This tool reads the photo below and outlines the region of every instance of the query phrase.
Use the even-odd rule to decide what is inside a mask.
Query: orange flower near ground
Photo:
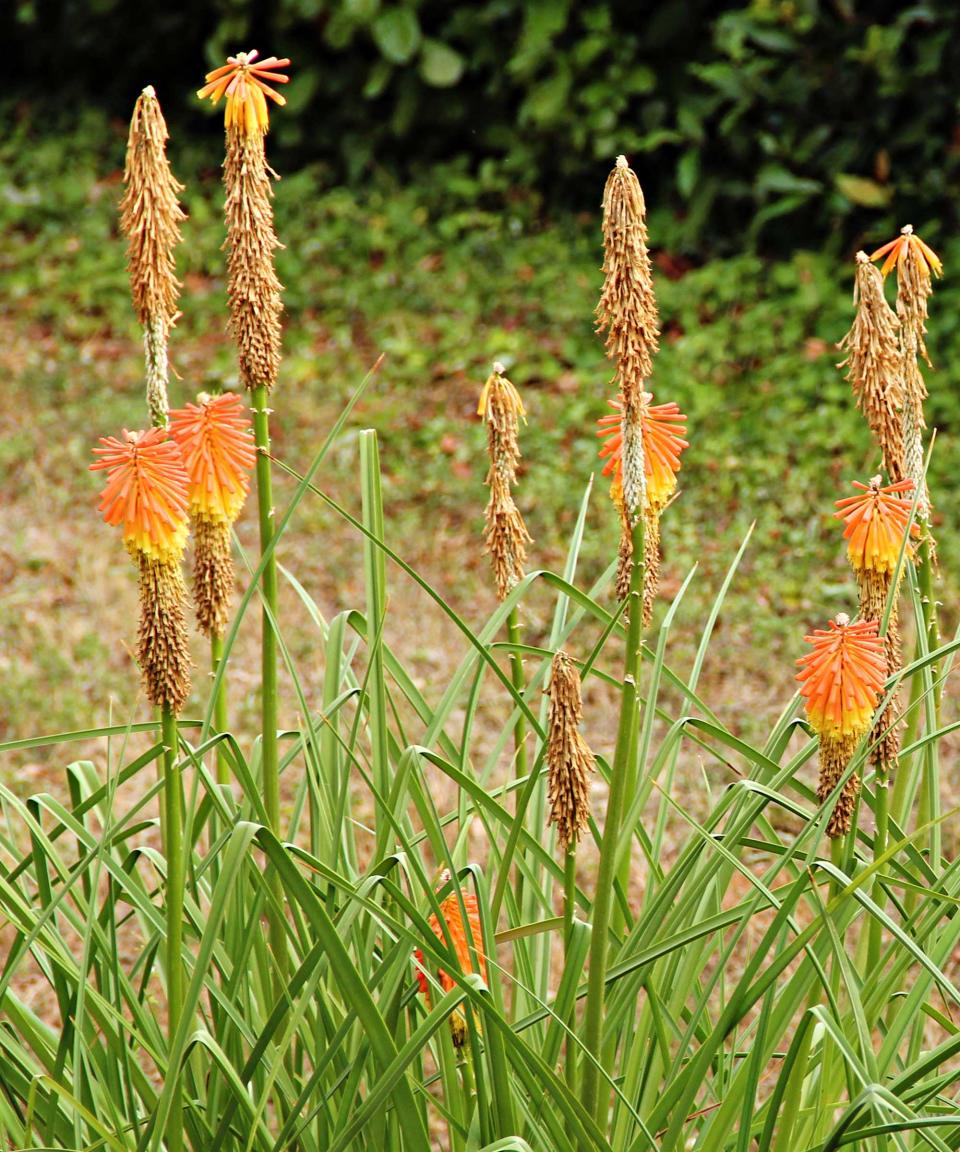
[[[912,248],[918,258],[918,266],[929,276],[931,272],[938,277],[942,276],[942,261],[913,231],[912,226],[908,225],[902,229],[900,236],[870,254],[870,261],[886,256],[881,272],[884,277],[890,272],[895,265],[899,265],[905,260],[908,250]]]
[[[852,483],[863,494],[836,501],[837,511],[834,516],[845,521],[844,538],[848,540],[848,554],[851,564],[856,571],[874,571],[891,575],[896,569],[910,517],[911,505],[908,499],[901,498],[900,494],[913,492],[914,482],[909,479],[887,486],[880,486],[880,477],[876,477],[867,485],[857,482]],[[913,535],[919,535],[919,528],[915,523],[910,529]]]
[[[266,82],[285,84],[289,82],[289,77],[275,70],[290,66],[291,60],[273,57],[254,63],[259,54],[256,49],[228,57],[228,63],[208,73],[205,78],[208,83],[196,93],[200,99],[210,98],[214,106],[226,94],[225,123],[227,129],[236,126],[243,134],[266,133],[269,126],[268,97],[280,106],[285,105],[286,99]]]
[[[256,456],[251,424],[245,404],[234,392],[212,397],[201,397],[199,404],[187,403],[186,408],[170,411],[170,434],[181,450],[184,466],[189,478],[189,503],[191,515],[231,526],[239,514],[249,489],[249,473],[254,467]]]
[[[686,433],[686,417],[673,402],[651,406],[652,393],[644,392],[642,397],[641,424],[648,503],[652,508],[661,509],[676,489],[676,475],[681,466],[680,455],[689,445],[683,437]],[[602,471],[603,476],[614,474],[614,482],[618,481],[622,484],[622,403],[618,398],[608,402],[616,413],[599,418],[597,436],[607,438],[600,450],[600,457],[606,461]]]
[[[178,446],[167,438],[166,430],[155,428],[144,432],[123,431],[123,439],[109,437],[99,439],[102,447],[92,450],[99,458],[89,469],[107,471],[108,476],[98,509],[108,524],[122,525],[124,540],[128,547],[150,558],[164,562],[178,561],[182,555],[188,533],[188,479]]]
[[[453,893],[441,903],[441,911],[453,943],[454,949],[463,972],[470,973],[474,971],[468,938],[462,918],[458,893]],[[487,974],[485,958],[482,952],[482,932],[477,897],[463,892],[461,896],[468,920],[470,936],[479,964],[479,973],[485,982]],[[446,947],[447,937],[436,915],[432,913],[428,922],[436,937]],[[445,993],[455,987],[455,983],[447,973],[440,969],[439,976],[442,989]],[[426,995],[428,990],[428,981],[423,971],[418,968],[417,975],[420,991]],[[415,954],[418,961],[422,963],[423,955],[418,949]]]
[[[802,684],[800,691],[811,727],[821,736],[860,736],[869,728],[887,676],[884,642],[878,635],[877,621],[865,621],[851,624],[845,614],[839,614],[826,630],[818,630],[804,638],[814,649],[797,661],[803,670],[796,677]]]

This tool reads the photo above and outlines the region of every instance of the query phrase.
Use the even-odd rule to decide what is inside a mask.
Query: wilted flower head
[[[102,492],[99,508],[107,524],[122,525],[124,540],[130,550],[163,562],[178,561],[182,555],[188,533],[188,480],[179,449],[160,428],[142,432],[123,431],[123,439],[108,437],[99,439],[102,446],[93,450],[98,459],[89,469],[108,471],[107,482]]]
[[[863,494],[836,501],[837,512],[833,515],[845,523],[844,538],[848,540],[848,554],[852,567],[857,571],[874,571],[891,575],[896,569],[909,523],[911,504],[900,495],[914,491],[913,481],[909,479],[883,487],[879,475],[866,485],[855,481],[852,485]],[[918,526],[911,525],[913,535],[919,534]]]
[[[550,702],[547,747],[549,822],[556,826],[559,844],[563,850],[574,850],[589,821],[589,774],[595,770],[595,759],[579,730],[582,713],[580,674],[575,664],[565,652],[558,650],[553,659],[549,689]]]
[[[512,496],[511,487],[515,482],[520,454],[518,439],[519,420],[526,417],[522,401],[516,387],[505,377],[503,366],[496,362],[481,392],[478,412],[486,422],[490,466],[485,480],[491,492],[485,512],[485,534],[486,550],[491,556],[498,597],[503,600],[523,577],[527,545],[532,542],[521,514]]]
[[[210,98],[214,106],[226,94],[225,125],[228,130],[235,128],[244,135],[265,134],[269,126],[269,114],[265,96],[280,106],[285,105],[286,99],[266,82],[286,84],[290,77],[275,70],[291,65],[290,59],[271,57],[255,63],[259,54],[256,49],[228,57],[228,63],[206,74],[208,83],[196,93],[200,99]]]
[[[942,276],[943,267],[940,258],[914,233],[912,225],[906,225],[901,230],[901,235],[871,253],[869,259],[873,261],[886,256],[881,272],[884,277],[896,266],[902,265],[911,251],[917,256],[919,266],[929,279],[931,271],[937,277]]]
[[[822,736],[861,736],[868,730],[886,679],[886,664],[883,641],[879,638],[877,621],[850,622],[848,617],[842,613],[830,622],[827,630],[816,630],[805,638],[813,650],[797,661],[802,670],[796,677],[802,684],[801,691],[810,725]]]
[[[198,404],[188,403],[184,408],[170,412],[170,434],[179,446],[189,481],[190,513],[219,523],[232,524],[239,514],[249,489],[249,474],[255,463],[255,449],[250,419],[243,401],[233,392],[211,397],[202,395]]]
[[[681,466],[680,455],[689,445],[683,437],[686,432],[686,417],[674,402],[651,406],[652,392],[643,392],[640,412],[647,499],[649,506],[661,510],[677,488],[676,476]],[[613,475],[622,492],[622,458],[623,452],[622,401],[618,398],[608,401],[616,413],[599,418],[597,435],[606,439],[598,454],[605,460],[602,475]]]

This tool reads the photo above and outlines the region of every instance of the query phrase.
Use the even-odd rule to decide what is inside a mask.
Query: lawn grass
[[[481,545],[485,433],[475,414],[476,395],[493,359],[501,360],[525,397],[530,420],[522,435],[524,465],[517,497],[535,539],[530,566],[559,564],[587,481],[597,472],[595,419],[605,412],[612,371],[591,325],[601,258],[598,219],[540,217],[535,199],[521,189],[507,199],[450,167],[403,189],[384,179],[360,189],[323,188],[315,170],[286,174],[276,188],[280,276],[286,284],[287,330],[275,429],[277,452],[294,465],[309,458],[358,380],[382,352],[384,362],[334,453],[323,483],[333,495],[353,499],[360,427],[378,429],[389,523],[406,556],[469,617],[483,618],[495,601]],[[664,595],[674,592],[694,562],[700,567],[675,628],[674,663],[692,659],[699,622],[750,523],[757,527],[721,619],[722,636],[704,673],[740,713],[730,724],[758,732],[793,692],[792,669],[804,632],[839,610],[855,611],[855,586],[846,569],[831,503],[878,469],[878,459],[839,370],[836,345],[851,321],[852,262],[805,248],[777,261],[748,254],[691,268],[656,250],[657,206],[650,221],[664,334],[652,384],[658,400],[674,399],[688,415],[691,446],[684,458],[679,499],[663,518]],[[122,189],[124,127],[89,118],[69,136],[37,135],[23,122],[2,149],[0,281],[5,305],[0,348],[8,401],[0,415],[3,541],[0,552],[0,739],[35,733],[39,711],[49,728],[72,729],[113,706],[125,714],[136,705],[128,646],[133,636],[133,583],[98,525],[94,481],[85,471],[96,437],[142,423],[140,341],[130,305],[115,208]],[[234,356],[224,334],[219,182],[209,158],[173,139],[169,150],[189,216],[180,257],[183,314],[171,340],[175,404],[204,389],[236,386]],[[929,414],[939,429],[929,475],[937,512],[949,512],[960,447],[951,363],[960,361],[960,291],[949,282],[960,248],[944,253],[948,278],[932,304]],[[323,510],[312,504],[302,508],[291,567],[334,609],[353,604],[348,542]],[[596,477],[581,563],[583,580],[595,580],[616,552],[617,526],[603,479]],[[443,636],[414,619],[401,642],[441,684],[446,666]],[[960,570],[960,548],[946,531],[939,540],[944,574]],[[252,510],[238,528],[242,542],[253,547]],[[533,609],[527,623],[533,643],[544,624]],[[945,632],[956,625],[948,605]]]

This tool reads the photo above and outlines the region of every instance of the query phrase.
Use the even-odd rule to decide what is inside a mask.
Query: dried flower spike
[[[266,82],[285,84],[289,82],[289,77],[276,71],[290,65],[290,60],[273,57],[257,62],[258,50],[252,50],[228,57],[227,63],[208,73],[205,78],[208,83],[196,93],[200,99],[209,98],[215,106],[222,97],[226,95],[225,124],[227,129],[235,128],[243,134],[266,134],[269,126],[268,97],[279,106],[285,106],[286,99]]]
[[[124,432],[124,439],[102,438],[91,470],[105,470],[108,476],[99,507],[107,523],[122,527],[125,544],[138,565],[140,602],[138,653],[146,694],[152,703],[179,713],[190,690],[190,662],[184,610],[185,591],[180,566],[188,529],[187,506],[188,479],[178,449],[159,428],[137,433]]]
[[[575,851],[580,837],[589,823],[589,776],[596,768],[594,757],[579,730],[582,714],[581,683],[578,668],[564,651],[558,651],[553,658],[549,691],[550,702],[546,759],[548,768],[548,797],[550,805],[549,823],[556,827],[559,845],[563,851]]]
[[[482,390],[478,412],[487,421],[489,466],[486,481],[491,491],[485,513],[486,526],[484,535],[487,551],[491,556],[498,597],[502,601],[523,577],[527,545],[532,542],[521,515],[513,499],[511,488],[515,482],[520,454],[518,442],[519,420],[526,415],[517,388],[505,377],[503,366],[496,362]]]
[[[486,959],[484,954],[482,929],[477,898],[472,893],[454,892],[442,901],[439,908],[462,973],[466,975],[478,970],[482,980],[487,981]],[[451,1014],[450,1020],[453,1043],[458,1049],[465,1044],[467,1037],[467,1021],[462,1007],[457,1007]],[[417,949],[414,954],[417,965],[417,978],[419,989],[429,1005],[429,982],[424,970],[424,958],[421,950]],[[446,947],[448,938],[436,914],[431,914],[428,923],[435,936]],[[447,993],[456,986],[455,981],[441,968],[438,975],[442,990]],[[449,874],[445,872],[441,878],[441,886],[449,880]],[[471,944],[477,959],[478,969],[474,968]],[[466,927],[461,912],[461,901],[467,916]]]
[[[152,424],[165,428],[167,420],[168,336],[178,314],[177,305],[180,285],[175,273],[174,249],[181,239],[179,224],[186,218],[176,196],[184,187],[173,177],[166,154],[167,129],[154,89],[147,86],[137,100],[129,130],[124,177],[126,191],[120,203],[120,227],[128,240],[127,257],[134,307],[144,331],[147,400]]]
[[[641,405],[643,382],[652,375],[652,358],[658,350],[659,322],[647,244],[644,197],[638,179],[625,158],[620,156],[606,183],[603,200],[604,284],[596,309],[597,331],[606,334],[607,355],[617,363],[617,379],[627,418],[631,418]]]
[[[875,621],[864,621],[851,624],[848,617],[842,613],[829,623],[828,630],[818,630],[805,638],[813,650],[797,662],[802,669],[798,676],[809,722],[820,738],[820,774],[818,784],[818,797],[822,803],[831,795],[845,772],[857,745],[870,728],[886,676],[884,647]],[[828,835],[835,837],[848,833],[859,785],[859,778],[853,775],[844,787],[828,823]]]
[[[274,75],[272,70],[289,64],[289,60],[272,58],[255,65],[256,51],[228,58],[228,64],[208,74],[208,83],[198,94],[216,101],[226,93],[226,157],[224,162],[225,210],[227,229],[229,322],[228,327],[238,349],[239,373],[242,385],[252,390],[262,385],[269,391],[275,385],[279,371],[281,339],[282,287],[275,271],[273,253],[281,246],[274,229],[270,175],[264,152],[264,136],[267,127],[265,94],[281,105],[284,99],[263,83],[263,77],[286,83],[287,76]]]
[[[255,462],[255,451],[250,419],[242,400],[232,392],[213,397],[201,395],[198,403],[170,413],[170,434],[180,447],[189,480],[189,506],[194,528],[194,596],[198,625],[207,637],[223,636],[229,616],[229,604],[234,584],[234,572],[230,542],[231,528],[241,510],[249,489],[249,477]]]
[[[856,310],[854,324],[838,346],[848,354],[839,367],[847,367],[846,379],[851,383],[858,406],[862,411],[882,453],[885,467],[894,481],[903,480],[905,473],[903,430],[904,389],[899,342],[899,318],[887,303],[883,290],[883,276],[862,250],[857,255],[857,268],[854,295]]]

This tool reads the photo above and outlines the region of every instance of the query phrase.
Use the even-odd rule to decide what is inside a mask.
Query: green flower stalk
[[[228,270],[229,330],[237,346],[240,381],[252,393],[261,553],[271,548],[274,532],[268,397],[277,380],[281,356],[281,287],[274,265],[274,251],[281,246],[274,229],[270,175],[265,156],[265,138],[269,125],[267,98],[282,106],[285,99],[267,83],[287,83],[288,77],[276,71],[291,62],[271,57],[258,62],[256,50],[227,58],[229,62],[209,73],[197,96],[217,102],[225,96],[226,157],[224,167],[227,266]],[[277,638],[275,630],[278,600],[276,556],[272,551],[263,572],[262,675],[262,766],[265,814],[272,831],[280,836],[280,805],[278,735]],[[275,910],[271,915],[271,941],[277,965],[279,991],[285,967],[285,923]],[[279,883],[274,880],[277,902],[280,896]]]

